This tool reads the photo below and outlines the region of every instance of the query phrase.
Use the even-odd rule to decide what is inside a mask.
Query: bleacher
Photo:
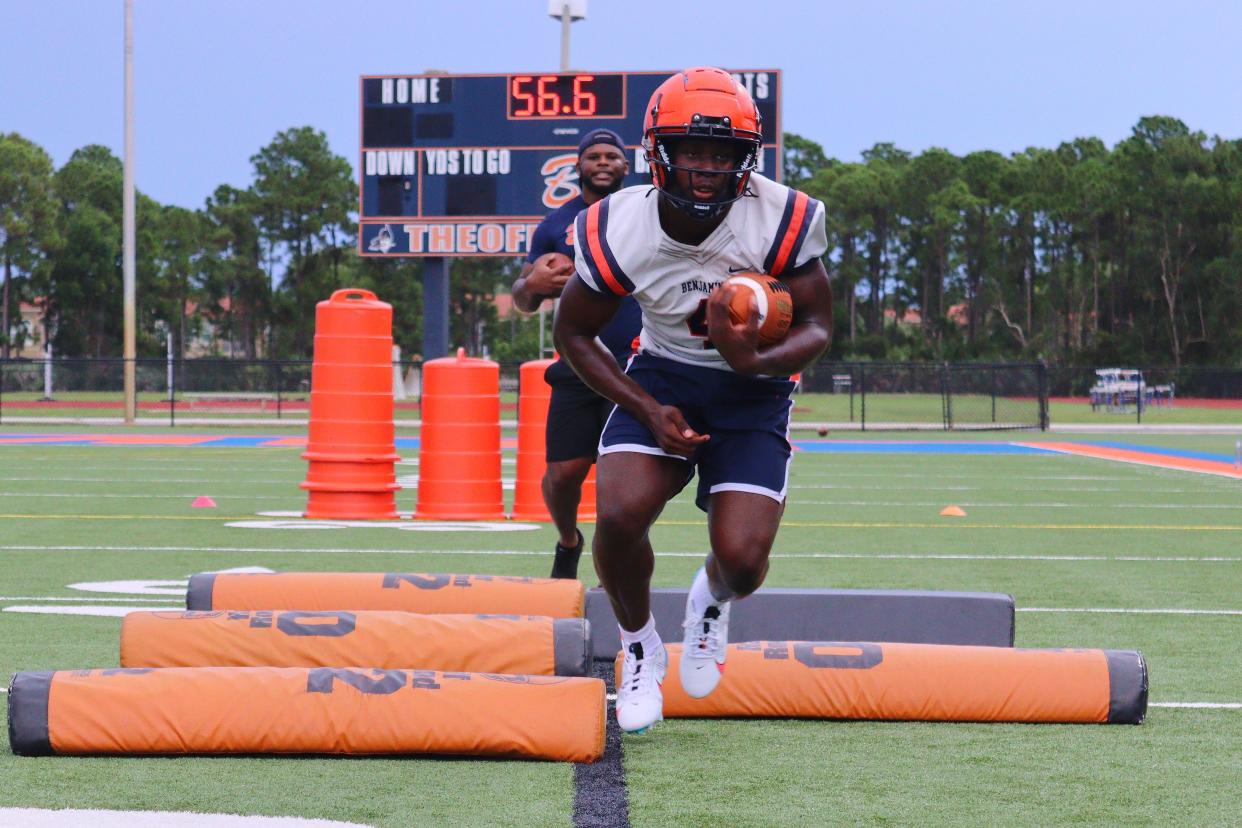
[[[1154,407],[1172,407],[1175,393],[1174,384],[1149,385],[1145,381],[1141,371],[1130,368],[1102,368],[1095,371],[1097,380],[1090,390],[1090,403],[1093,411],[1103,408],[1110,413],[1128,413],[1136,407],[1147,408]]]

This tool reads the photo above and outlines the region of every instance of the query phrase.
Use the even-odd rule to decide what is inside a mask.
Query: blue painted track
[[[816,453],[880,454],[1004,455],[1051,454],[1048,450],[1032,446],[1000,442],[925,442],[903,441],[877,442],[867,441],[796,441],[792,444],[801,451]]]
[[[299,435],[229,435],[90,433],[7,433],[0,430],[0,445],[85,446],[115,446],[163,448],[190,447],[288,448],[300,450],[305,447]],[[1039,445],[1040,441],[1006,442],[845,440],[811,439],[791,441],[797,450],[810,453],[924,455],[1045,455],[1062,453]],[[1226,454],[1108,441],[1083,441],[1081,445],[1106,447],[1140,454],[1232,463],[1234,458]],[[395,447],[400,450],[417,450],[421,445],[418,437],[396,437]],[[514,439],[504,440],[504,447],[513,448]]]

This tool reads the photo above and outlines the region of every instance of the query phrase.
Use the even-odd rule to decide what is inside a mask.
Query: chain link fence
[[[1048,426],[1048,369],[1039,364],[866,363],[822,362],[804,372],[795,398],[794,423],[850,429],[873,430],[916,429],[955,430],[1040,429]],[[302,423],[308,418],[312,364],[310,360],[266,361],[144,358],[135,361],[139,421],[145,423],[237,424]],[[124,416],[124,359],[59,359],[0,361],[0,423],[31,422],[119,422]],[[400,423],[414,424],[420,417],[421,364],[416,362],[394,362],[395,418]],[[515,419],[520,363],[500,364],[502,419]]]
[[[917,429],[962,430],[1046,429],[1048,425],[1047,368],[1041,363],[958,364],[946,363],[821,362],[803,373],[798,407],[811,408],[804,400],[820,394],[821,420],[839,428],[845,424],[863,430],[898,430]]]

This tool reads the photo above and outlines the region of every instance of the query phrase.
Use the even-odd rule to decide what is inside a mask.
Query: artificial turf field
[[[793,461],[789,508],[777,540],[767,585],[996,591],[1015,595],[1018,646],[1139,649],[1149,662],[1151,707],[1142,726],[1003,725],[778,721],[666,721],[644,736],[623,739],[629,820],[633,825],[1016,824],[1242,824],[1237,795],[1242,777],[1242,489],[1240,480],[1069,456],[1036,454],[805,453]],[[190,573],[251,565],[281,570],[428,571],[547,575],[554,535],[545,525],[531,531],[417,532],[392,528],[244,529],[225,524],[303,506],[304,463],[293,448],[0,445],[0,609],[77,605],[178,606],[179,595],[88,593],[68,585],[96,581],[183,581]],[[442,758],[20,758],[13,755],[0,748],[0,806],[165,810],[317,817],[374,825],[569,825],[573,819],[574,767],[566,764]],[[5,611],[0,612],[0,681],[15,671],[116,666],[119,618]],[[705,551],[704,519],[685,494],[670,505],[653,533],[657,586],[686,586]],[[1233,456],[1233,436],[1124,435],[1115,440]],[[952,440],[1040,440],[1038,433],[946,437]],[[189,509],[198,494],[215,498],[215,511]],[[967,518],[938,517],[949,502],[964,507]],[[1222,708],[1166,707],[1186,703],[1233,704]],[[406,490],[398,507],[412,509],[414,492]],[[400,475],[417,473],[414,463],[397,467]]]

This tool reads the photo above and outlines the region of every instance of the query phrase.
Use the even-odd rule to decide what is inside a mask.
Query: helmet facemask
[[[731,204],[743,196],[751,173],[757,166],[757,153],[748,141],[728,140],[727,144],[740,159],[732,169],[708,170],[692,167],[680,166],[673,163],[673,157],[678,140],[687,136],[673,137],[655,137],[654,142],[654,156],[648,154],[648,162],[655,172],[656,185],[671,204],[691,217],[701,221],[711,220],[723,214]],[[677,172],[701,175],[709,175],[725,180],[716,198],[706,201],[698,200],[691,194],[682,191],[677,179]]]

